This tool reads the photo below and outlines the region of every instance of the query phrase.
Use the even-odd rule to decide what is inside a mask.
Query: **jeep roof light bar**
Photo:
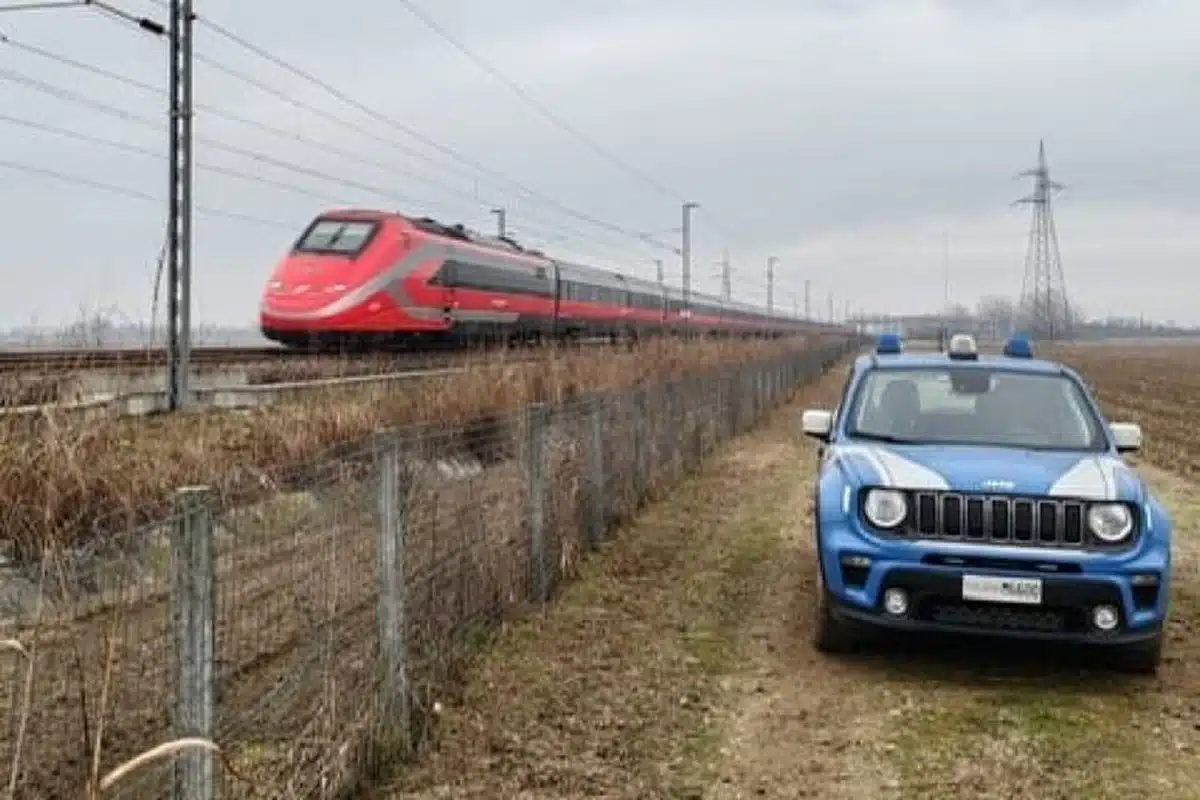
[[[968,334],[960,333],[951,337],[948,348],[948,354],[951,359],[958,360],[977,360],[978,356],[977,348],[974,338]]]
[[[880,335],[877,344],[876,353],[880,355],[900,354],[903,349],[901,336],[895,333],[885,333]]]
[[[1003,352],[1004,356],[1015,358],[1024,358],[1029,359],[1033,357],[1033,349],[1029,340],[1025,337],[1018,334],[1011,337],[1007,340]]]

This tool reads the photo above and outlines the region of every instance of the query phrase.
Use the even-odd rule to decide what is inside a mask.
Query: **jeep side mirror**
[[[1112,423],[1109,428],[1118,453],[1138,452],[1142,448],[1143,437],[1140,425],[1133,423]]]
[[[832,412],[824,409],[808,409],[803,412],[801,426],[804,434],[821,441],[827,441],[832,428]]]

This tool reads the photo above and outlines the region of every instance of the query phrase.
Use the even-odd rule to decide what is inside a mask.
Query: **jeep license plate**
[[[962,596],[964,600],[1020,604],[1039,605],[1042,601],[1042,580],[1030,578],[1018,578],[987,576],[963,575]]]

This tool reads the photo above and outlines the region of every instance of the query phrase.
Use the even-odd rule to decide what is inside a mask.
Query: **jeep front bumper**
[[[866,607],[850,603],[831,593],[831,612],[840,619],[897,630],[996,635],[1015,638],[1108,644],[1126,644],[1153,638],[1161,629],[1161,619],[1137,620],[1143,624],[1131,626],[1120,586],[1112,580],[1075,576],[1038,577],[1042,579],[1042,601],[1035,605],[963,600],[963,575],[977,572],[939,568],[892,568],[878,586],[878,602]],[[1094,612],[1099,606],[1115,610],[1118,620],[1116,628],[1108,631],[1097,628],[1094,622]],[[903,590],[906,601],[905,611],[899,615],[886,609],[884,598],[889,589]],[[1024,573],[1013,577],[1031,577]]]
[[[834,524],[821,531],[819,545],[824,578],[832,613],[841,619],[902,630],[998,635],[1018,638],[1120,644],[1150,639],[1160,633],[1167,614],[1171,569],[1169,547],[1161,540],[1146,539],[1130,551],[1115,555],[1059,549],[968,544],[939,541],[890,542],[866,535],[850,526]],[[1040,602],[1027,604],[964,596],[964,575],[1040,582]],[[887,595],[892,588],[904,594],[903,613],[888,608]],[[1112,627],[1106,631],[1096,624],[1097,608],[1106,606]]]

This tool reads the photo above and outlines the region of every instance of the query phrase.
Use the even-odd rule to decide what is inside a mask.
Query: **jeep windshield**
[[[902,444],[950,444],[1060,450],[1102,451],[1108,446],[1101,420],[1097,417],[1078,383],[1066,375],[1008,371],[980,366],[962,367],[875,368],[865,375],[848,409],[846,433],[850,437]]]

